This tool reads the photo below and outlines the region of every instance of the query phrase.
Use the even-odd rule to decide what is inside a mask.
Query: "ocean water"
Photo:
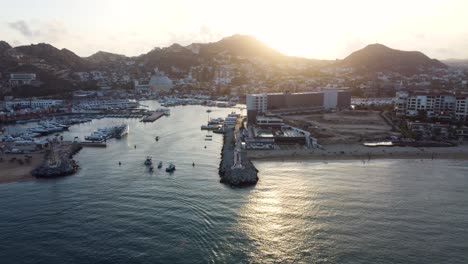
[[[63,136],[67,139],[86,135],[99,127],[126,122],[130,124],[130,134],[122,140],[109,140],[107,148],[85,148],[75,157],[81,165],[81,170],[75,175],[58,179],[0,184],[0,263],[290,263],[468,263],[468,163],[464,161],[440,160],[373,160],[365,165],[360,161],[334,161],[326,163],[318,161],[259,161],[254,163],[260,172],[258,184],[254,187],[237,189],[220,184],[217,172],[223,136],[213,134],[213,141],[204,141],[206,133],[198,128],[209,118],[204,106],[181,106],[172,109],[172,114],[153,123],[141,123],[136,120],[103,119],[71,127]],[[148,154],[156,161],[174,162],[178,169],[172,174],[157,169],[151,174],[142,163]],[[214,109],[209,117],[223,117],[232,109]],[[150,107],[157,107],[156,103],[149,102]],[[156,143],[155,136],[161,139]]]

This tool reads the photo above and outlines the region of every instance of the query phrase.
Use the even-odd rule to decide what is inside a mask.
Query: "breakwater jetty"
[[[65,176],[73,174],[77,171],[79,167],[73,159],[74,154],[81,150],[82,147],[78,144],[70,142],[51,142],[46,154],[44,162],[38,167],[32,171],[32,175],[39,178],[51,178]]]
[[[219,174],[221,178],[220,183],[229,184],[230,186],[239,187],[254,185],[258,182],[257,170],[252,163],[247,157],[245,151],[242,150],[240,146],[240,138],[236,136],[237,130],[232,129],[226,129],[226,133],[223,136],[223,146],[221,154],[221,161],[219,169]]]

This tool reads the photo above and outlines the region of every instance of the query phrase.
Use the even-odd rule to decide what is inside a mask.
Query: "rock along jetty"
[[[245,152],[240,150],[240,146],[236,146],[234,135],[235,134],[234,129],[228,129],[224,135],[224,142],[221,154],[221,161],[219,169],[219,174],[221,178],[220,182],[231,185],[231,186],[240,187],[254,185],[258,182],[257,170],[251,162],[246,156]]]
[[[49,150],[47,150],[46,157],[43,163],[37,168],[32,171],[32,175],[39,178],[51,178],[65,176],[73,174],[77,171],[79,167],[76,163],[72,158],[74,154],[76,154],[82,148],[79,144],[67,142],[51,142],[50,145]]]

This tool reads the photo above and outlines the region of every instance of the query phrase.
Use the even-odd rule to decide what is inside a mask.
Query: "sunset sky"
[[[137,55],[147,52],[153,48],[167,46],[175,42],[185,45],[195,42],[211,42],[233,34],[249,34],[287,55],[321,59],[343,58],[353,51],[369,44],[378,42],[394,48],[406,50],[419,50],[437,59],[458,58],[468,59],[468,0],[380,0],[343,1],[335,0],[328,1],[298,0],[281,1],[229,0],[201,0],[197,1],[181,0],[160,1],[152,0],[77,0],[0,0],[2,14],[0,18],[0,38],[15,46],[33,43],[46,42],[60,48],[67,48],[82,56],[87,56],[101,50],[129,55]]]

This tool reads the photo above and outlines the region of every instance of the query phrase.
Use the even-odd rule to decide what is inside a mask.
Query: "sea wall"
[[[53,151],[49,150],[46,155],[44,162],[38,167],[32,171],[32,175],[39,178],[49,178],[60,177],[69,175],[73,174],[77,171],[79,167],[73,159],[73,155],[80,151],[82,147],[78,144],[74,143],[52,143],[61,145],[55,147]],[[58,165],[51,165],[50,161],[52,154],[59,158],[58,159],[55,164]]]
[[[240,187],[254,185],[258,182],[257,170],[252,163],[247,157],[244,151],[241,152],[242,164],[243,168],[232,168],[234,161],[234,150],[235,146],[234,139],[234,129],[230,129],[223,135],[223,147],[221,153],[221,160],[219,168],[219,176],[221,177],[220,182],[232,186],[236,187]]]

